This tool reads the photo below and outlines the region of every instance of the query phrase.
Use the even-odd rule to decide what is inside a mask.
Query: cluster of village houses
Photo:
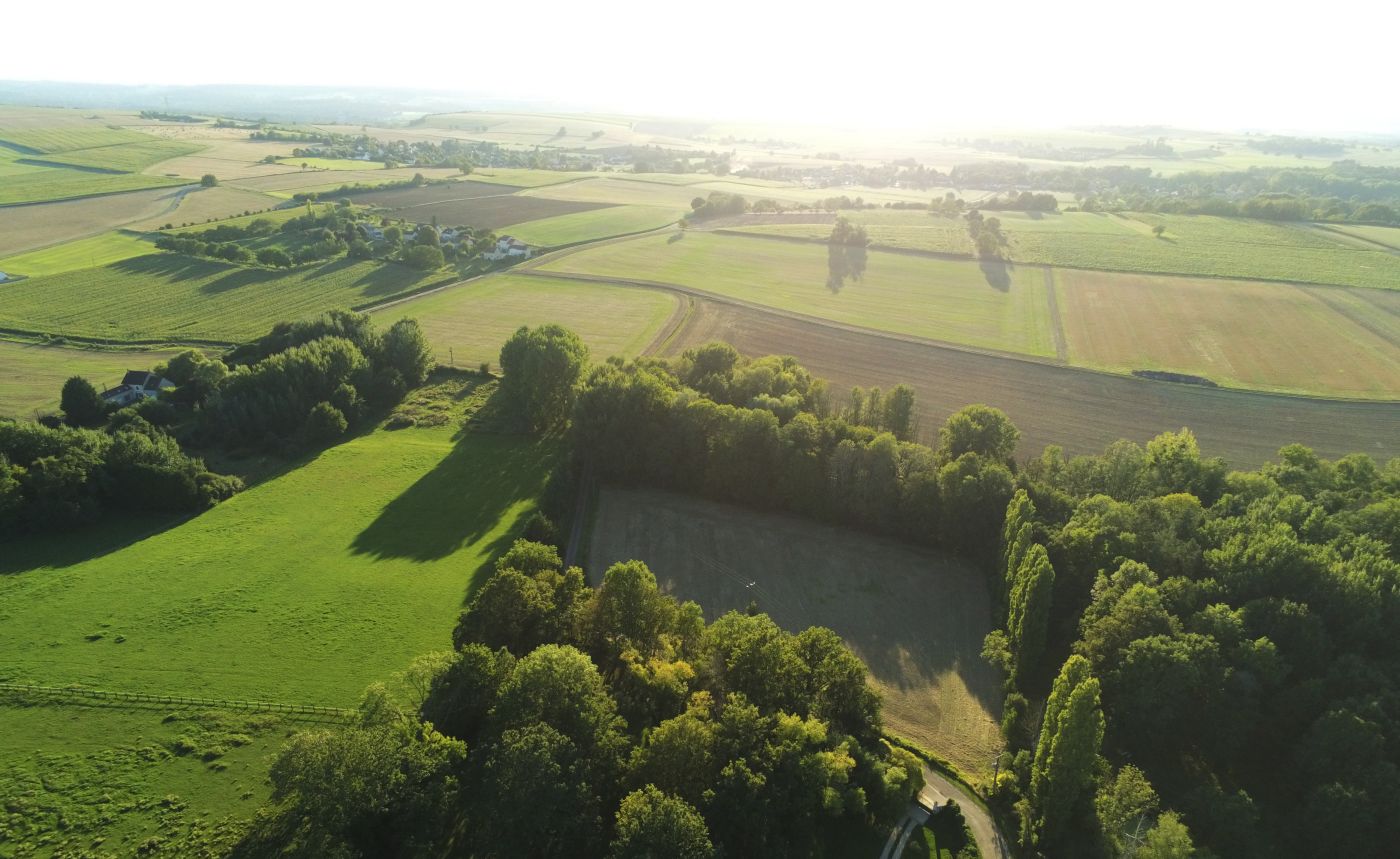
[[[511,236],[500,236],[493,248],[482,255],[485,259],[495,261],[506,259],[528,259],[534,254],[534,248]],[[439,230],[439,244],[456,247],[460,242],[471,237],[468,232],[454,227],[447,227]],[[418,232],[424,225],[406,225],[402,228],[402,238],[405,244],[412,244],[416,241]],[[380,241],[384,239],[385,227],[374,225],[363,225],[369,240]]]

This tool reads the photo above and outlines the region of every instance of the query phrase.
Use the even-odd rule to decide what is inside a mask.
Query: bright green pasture
[[[279,159],[278,163],[290,166],[305,166],[310,169],[333,170],[364,170],[383,169],[385,165],[381,162],[349,159],[340,159],[309,157],[303,158],[288,157]]]
[[[75,683],[110,689],[351,706],[367,684],[403,668],[419,653],[450,647],[452,627],[468,593],[492,555],[506,547],[533,506],[553,462],[555,447],[544,440],[471,431],[456,442],[457,426],[380,430],[327,450],[308,463],[246,491],[184,524],[133,541],[154,523],[129,522],[12,544],[0,562],[0,600],[6,619],[0,630],[1,673],[13,681],[50,685]]]
[[[142,143],[156,140],[153,136],[121,128],[57,125],[44,128],[0,128],[0,141],[40,153],[53,153],[134,143]]]
[[[1308,226],[1244,219],[1181,215],[1068,213],[1035,218],[1019,213],[986,212],[987,217],[997,216],[1008,239],[1007,256],[1014,261],[1079,268],[1383,288],[1400,287],[1400,257],[1380,247],[1368,247]],[[952,253],[972,253],[964,222],[959,218],[935,218],[922,213],[873,211],[849,213],[856,222],[869,217],[871,242],[892,247]],[[831,227],[817,224],[780,224],[743,227],[744,231],[809,238],[826,238]],[[1152,227],[1161,224],[1167,229],[1162,238],[1154,237]]]
[[[533,246],[552,247],[599,239],[657,228],[675,222],[678,216],[674,210],[654,207],[636,206],[618,206],[552,217],[513,225],[509,228],[512,235]]]
[[[0,150],[0,205],[63,199],[181,184],[182,180],[136,174],[104,173],[60,167],[19,164],[13,156],[13,150]]]
[[[76,349],[0,340],[0,375],[5,381],[0,387],[0,416],[31,418],[35,410],[46,411],[57,410],[62,385],[71,375],[83,375],[100,389],[115,386],[128,369],[150,369],[174,355],[175,351],[109,351]]]
[[[612,355],[635,357],[651,343],[677,306],[677,297],[662,291],[600,284],[583,281],[572,282],[507,274],[484,278],[405,301],[372,314],[381,326],[405,317],[416,318],[424,328],[440,364],[453,360],[458,367],[472,367],[484,361],[497,366],[501,344],[520,326],[559,323],[578,333],[589,347],[592,358],[598,362]]]
[[[263,334],[276,322],[313,316],[332,309],[350,307],[393,296],[442,278],[440,274],[415,272],[401,265],[341,259],[286,271],[247,268],[174,254],[157,253],[98,267],[0,285],[0,327],[27,332],[123,341],[162,341],[207,340],[237,342]]]
[[[194,153],[204,149],[202,145],[155,138],[148,138],[144,141],[63,152],[43,157],[43,161],[76,166],[135,173],[165,160]]]
[[[543,266],[544,270],[671,283],[842,323],[985,348],[1038,355],[1054,355],[1045,279],[1041,270],[996,264],[946,260],[871,251],[863,278],[835,291],[828,287],[828,254],[825,246],[692,232],[649,236],[568,254]]]
[[[0,259],[0,270],[12,275],[19,274],[33,277],[49,275],[107,264],[151,253],[153,248],[150,240],[145,234],[122,230],[117,230],[35,251]]]
[[[187,522],[160,532],[157,519],[117,521],[78,533],[24,541],[0,554],[0,675],[10,681],[223,698],[352,706],[369,683],[390,680],[420,653],[451,648],[451,630],[465,598],[495,554],[508,545],[532,510],[557,453],[551,442],[439,426],[376,432],[339,445]],[[236,827],[219,827],[225,817],[246,818],[268,797],[267,768],[288,731],[302,726],[267,717],[65,705],[17,706],[14,699],[0,699],[0,792],[9,804],[0,821],[20,841],[46,832],[80,850],[103,838],[102,850],[130,856],[157,831],[164,841],[151,856],[207,855],[198,848],[236,836]]]

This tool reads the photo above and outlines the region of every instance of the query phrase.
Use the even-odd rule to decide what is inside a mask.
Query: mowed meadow
[[[811,244],[771,241],[697,232],[671,232],[578,251],[545,261],[538,270],[551,273],[663,283],[841,323],[893,333],[1001,351],[1044,356],[1055,355],[1049,301],[1042,270],[870,251],[864,273],[836,289],[830,287],[827,248]]]
[[[100,389],[115,386],[127,370],[151,368],[178,353],[174,350],[143,350],[117,351],[91,350],[42,345],[34,343],[0,340],[0,373],[6,381],[0,388],[0,417],[29,418],[36,412],[49,412],[57,409],[63,384],[72,375],[82,375]]]
[[[790,516],[762,513],[664,492],[608,489],[602,490],[589,541],[588,567],[597,576],[614,562],[639,558],[650,566],[663,589],[680,599],[698,601],[709,619],[754,605],[793,633],[815,624],[835,630],[870,669],[870,683],[882,695],[884,722],[892,733],[937,751],[967,773],[985,777],[1003,744],[999,732],[1001,684],[998,672],[980,658],[983,637],[991,630],[991,610],[984,575],[960,559],[905,544]]]
[[[562,324],[581,336],[595,362],[615,354],[632,358],[644,352],[662,332],[666,323],[679,309],[678,297],[666,292],[577,281],[563,281],[503,274],[486,277],[393,304],[370,314],[377,323],[385,326],[402,317],[412,317],[420,323],[440,363],[454,362],[457,366],[473,367],[482,362],[497,366],[501,344],[521,325]]]
[[[451,282],[452,274],[416,272],[404,266],[342,259],[286,271],[249,268],[173,254],[153,254],[102,266],[24,280],[3,286],[5,301],[0,303],[0,327],[22,332],[121,342],[237,342],[261,335],[279,321],[311,317],[328,310],[372,303],[436,282]]]

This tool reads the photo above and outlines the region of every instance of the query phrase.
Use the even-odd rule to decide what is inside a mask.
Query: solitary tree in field
[[[94,386],[82,376],[73,376],[66,381],[62,389],[61,398],[61,408],[68,423],[73,426],[86,427],[93,426],[101,422],[105,411],[105,405]]]
[[[204,174],[201,178],[200,183],[202,187],[213,187],[218,185],[218,180],[214,174]]]
[[[1164,225],[1159,224],[1153,227],[1152,231],[1155,237],[1160,238],[1163,236],[1166,230]]]
[[[587,363],[588,349],[575,333],[559,325],[547,324],[531,329],[522,325],[501,349],[500,363],[504,376],[501,386],[501,392],[511,410],[527,429],[538,432],[562,427],[569,417],[580,378]]]

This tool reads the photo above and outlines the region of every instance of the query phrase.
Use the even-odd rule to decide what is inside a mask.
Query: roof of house
[[[162,376],[146,371],[129,370],[122,379],[122,386],[144,387],[155,388],[159,386],[163,380]]]

